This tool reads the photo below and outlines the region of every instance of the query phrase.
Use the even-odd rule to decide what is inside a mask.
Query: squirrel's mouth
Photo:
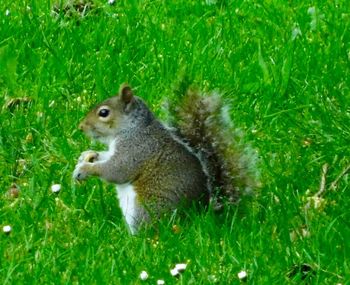
[[[102,135],[97,134],[94,132],[85,132],[85,135],[91,139],[94,140],[100,140],[101,136]]]
[[[89,138],[90,137],[93,141],[96,141],[106,145],[109,145],[110,139],[111,138],[101,135],[99,135],[95,133],[94,134],[90,134]]]
[[[90,136],[91,139],[95,141],[100,141],[104,139],[102,139],[103,137],[102,136],[95,134],[94,134]]]
[[[97,140],[101,138],[102,134],[101,134],[96,130],[91,129],[86,131],[85,132],[86,136],[87,136],[94,140]]]

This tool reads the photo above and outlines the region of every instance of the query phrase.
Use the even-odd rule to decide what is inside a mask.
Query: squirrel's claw
[[[86,179],[87,175],[88,176],[87,172],[86,172],[82,169],[83,163],[78,163],[75,168],[73,172],[73,179],[80,181]]]
[[[80,181],[85,179],[90,175],[89,168],[90,164],[91,164],[97,161],[98,159],[99,154],[97,152],[90,150],[86,151],[84,151],[80,156],[73,172],[73,179]]]

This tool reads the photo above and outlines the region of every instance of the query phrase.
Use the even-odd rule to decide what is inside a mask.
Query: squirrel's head
[[[108,144],[119,134],[123,131],[127,131],[136,126],[140,125],[145,118],[144,113],[150,113],[144,103],[138,97],[134,96],[133,92],[130,86],[124,83],[120,88],[119,94],[108,99],[99,104],[89,112],[79,125],[79,129],[83,131],[86,135],[103,143]]]

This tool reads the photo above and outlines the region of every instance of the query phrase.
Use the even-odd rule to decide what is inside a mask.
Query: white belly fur
[[[136,203],[136,195],[137,195],[132,184],[125,184],[117,185],[116,189],[118,200],[119,198],[119,204],[127,224],[128,224],[130,230],[133,235],[136,231],[136,224],[135,222],[137,206]]]

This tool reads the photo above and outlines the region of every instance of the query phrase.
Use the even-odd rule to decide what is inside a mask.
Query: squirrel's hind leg
[[[116,189],[117,195],[122,213],[130,231],[133,235],[137,233],[139,228],[143,222],[147,222],[148,218],[148,214],[144,208],[139,204],[137,197],[137,193],[135,190],[133,185],[129,183],[118,185],[117,184]]]

